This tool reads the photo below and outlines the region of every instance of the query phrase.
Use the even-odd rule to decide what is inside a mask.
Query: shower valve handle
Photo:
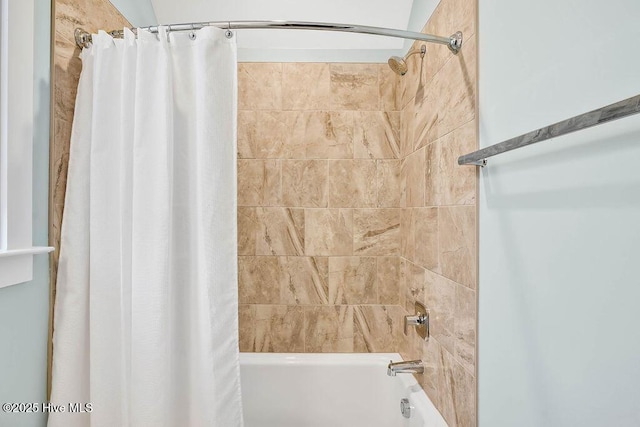
[[[404,333],[408,335],[408,330],[409,326],[414,326],[423,325],[427,323],[428,321],[428,316],[427,316],[423,314],[418,314],[414,315],[408,315],[404,316]]]
[[[429,312],[423,304],[417,301],[414,303],[415,309],[415,315],[408,315],[404,317],[404,334],[408,336],[409,330],[409,326],[414,326],[419,337],[427,341],[429,337]]]

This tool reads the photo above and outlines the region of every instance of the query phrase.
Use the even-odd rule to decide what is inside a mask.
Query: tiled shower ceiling
[[[237,20],[280,20],[313,21],[344,23],[407,29],[409,25],[414,0],[269,0],[151,0],[159,23],[170,23]],[[307,51],[361,51],[378,52],[403,49],[404,43],[402,39],[356,34],[284,30],[244,30],[239,32],[237,41],[239,49],[257,52],[290,50]],[[417,4],[426,0],[416,0]]]

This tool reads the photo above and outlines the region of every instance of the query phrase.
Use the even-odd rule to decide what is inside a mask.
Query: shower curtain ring
[[[233,36],[233,32],[231,30],[231,23],[232,22],[228,21],[228,26],[226,31],[225,32],[225,36],[226,38],[231,39]]]
[[[168,43],[170,41],[169,36],[170,31],[171,33],[171,25],[167,25],[166,30],[166,38]]]
[[[189,38],[190,40],[194,40],[196,39],[195,26],[192,22],[191,26],[191,30],[189,34]]]

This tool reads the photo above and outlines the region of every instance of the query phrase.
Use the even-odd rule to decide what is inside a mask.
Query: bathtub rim
[[[380,369],[385,369],[390,360],[395,362],[404,360],[399,353],[268,353],[240,352],[239,361],[241,366],[324,366],[368,366],[380,364]],[[437,426],[447,426],[446,422],[443,417],[417,380],[413,374],[400,374],[395,377],[401,382],[414,411],[418,412],[423,420],[427,420]]]
[[[239,360],[241,364],[252,365],[264,364],[269,365],[319,365],[325,366],[336,365],[369,365],[373,363],[389,363],[390,360],[397,361],[403,360],[402,356],[398,353],[268,353],[240,352]]]

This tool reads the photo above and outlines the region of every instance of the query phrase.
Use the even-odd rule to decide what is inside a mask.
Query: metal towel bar
[[[459,165],[471,165],[484,167],[487,163],[487,158],[509,151],[517,149],[553,138],[622,118],[640,113],[640,95],[638,95],[612,104],[536,130],[522,135],[459,157],[458,162]]]

